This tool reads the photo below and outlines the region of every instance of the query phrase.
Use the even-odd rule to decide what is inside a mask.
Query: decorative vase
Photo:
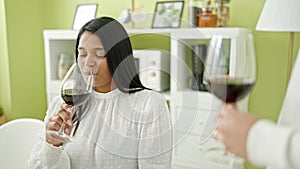
[[[61,53],[59,57],[58,70],[58,75],[59,79],[63,79],[65,75],[71,66],[74,62],[74,58],[72,56],[65,53]]]

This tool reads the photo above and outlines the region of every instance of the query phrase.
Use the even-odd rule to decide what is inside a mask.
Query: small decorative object
[[[166,1],[164,2],[157,2],[156,5],[155,12],[152,24],[152,28],[179,28],[181,23],[181,19],[184,5],[184,1]]]
[[[214,10],[210,7],[204,7],[206,8],[202,8],[202,12],[199,14],[198,15],[198,27],[215,27],[216,23],[216,15],[212,13],[212,10]]]
[[[145,12],[144,12],[141,10],[135,10],[135,11],[131,13],[131,12],[130,8],[123,10],[119,16],[118,21],[123,24],[126,24],[131,23],[131,27],[133,28],[135,27],[135,23],[142,23],[144,22],[146,17]]]
[[[128,8],[124,10],[120,13],[118,20],[119,22],[123,24],[127,24],[131,22],[131,12],[130,8]]]
[[[98,5],[99,4],[79,4],[81,5],[77,5],[76,11],[74,17],[73,24],[72,28],[75,30],[79,30],[84,24],[92,19],[96,18],[95,17]]]
[[[119,16],[118,21],[123,24],[126,24],[131,23],[131,28],[135,28],[135,24],[138,23],[143,23],[145,21],[146,17],[145,11],[139,10],[144,7],[142,6],[135,8],[135,5],[134,0],[130,0],[131,2],[131,8],[126,8],[128,9],[123,10]]]
[[[0,106],[0,125],[4,124],[6,121],[6,115],[5,117],[4,112],[2,108]]]
[[[219,27],[227,27],[228,25],[230,13],[229,12],[229,1],[231,0],[216,0],[216,9],[217,19],[216,26]]]
[[[196,45],[192,45],[192,69],[194,77],[194,79],[192,82],[192,89],[195,90],[203,91],[207,91],[205,84],[203,82],[203,74],[205,69],[204,66],[205,59],[207,51],[207,44],[200,44]]]
[[[198,24],[198,19],[197,15],[201,13],[203,11],[201,10],[203,6],[203,0],[190,0],[189,3],[189,27],[196,27]]]
[[[63,79],[66,73],[72,65],[74,62],[74,60],[72,56],[64,53],[61,53],[59,57],[58,70],[58,75],[59,79]]]

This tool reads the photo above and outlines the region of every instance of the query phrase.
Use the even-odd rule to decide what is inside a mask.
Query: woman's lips
[[[92,71],[85,71],[84,74],[88,76],[91,75],[96,75],[96,72]]]

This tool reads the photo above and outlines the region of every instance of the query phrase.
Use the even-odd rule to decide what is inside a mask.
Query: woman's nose
[[[93,56],[89,55],[88,56],[86,60],[86,64],[85,62],[86,66],[90,67],[94,67],[97,63],[97,61]]]

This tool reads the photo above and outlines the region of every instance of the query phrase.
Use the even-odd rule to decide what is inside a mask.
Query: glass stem
[[[64,134],[65,124],[64,120],[58,132],[61,134]]]

